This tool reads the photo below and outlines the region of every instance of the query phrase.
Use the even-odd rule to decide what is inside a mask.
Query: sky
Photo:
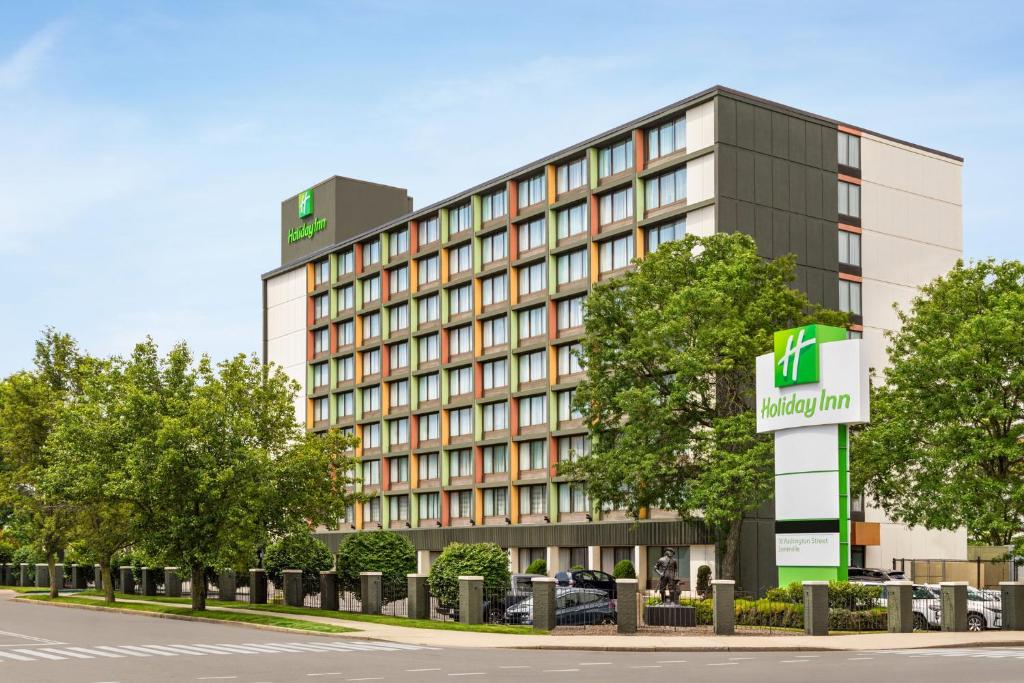
[[[164,348],[181,339],[217,359],[262,348],[261,274],[279,265],[280,201],[335,173],[408,188],[418,208],[718,83],[963,157],[965,256],[1023,259],[1018,159],[1024,158],[1024,6],[1017,3],[885,2],[562,2],[519,0],[510,3],[384,0],[345,2],[0,2],[0,377],[31,364],[33,342],[47,325],[69,333],[91,354],[122,354],[149,334]]]

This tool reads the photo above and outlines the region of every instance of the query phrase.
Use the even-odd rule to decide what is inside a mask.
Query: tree
[[[319,572],[331,569],[333,562],[332,556],[326,545],[307,530],[286,535],[278,539],[269,546],[266,553],[265,564],[268,578],[278,587],[282,585],[283,571],[287,569],[297,569],[302,571],[303,587],[319,586]]]
[[[484,595],[492,595],[499,591],[509,591],[511,576],[508,566],[508,556],[500,547],[492,543],[482,543],[466,544],[457,542],[448,544],[430,568],[428,583],[431,593],[438,598],[439,604],[444,607],[453,608],[458,605],[459,585],[458,576],[482,576],[484,580]]]
[[[1024,263],[988,260],[966,265],[960,262],[947,274],[924,286],[907,311],[897,309],[902,329],[888,336],[889,367],[884,371],[884,382],[872,387],[872,422],[854,436],[851,472],[855,489],[863,489],[892,517],[908,524],[943,529],[966,527],[971,538],[996,545],[1014,545],[1016,554],[1024,553],[1024,337],[1020,333],[1024,315]]]
[[[381,571],[383,598],[387,601],[395,601],[406,597],[407,589],[407,574],[414,572],[417,566],[415,546],[407,539],[390,530],[360,532],[347,535],[338,550],[338,575],[341,588],[360,596],[360,572]]]
[[[651,506],[676,510],[684,517],[702,516],[706,523],[724,534],[724,575],[735,578],[742,517],[770,498],[773,490],[772,440],[756,433],[753,406],[756,356],[771,350],[774,331],[813,322],[843,325],[846,316],[811,304],[805,294],[790,287],[795,278],[795,258],[789,255],[769,262],[759,258],[752,238],[741,234],[718,234],[704,238],[688,235],[682,240],[665,244],[637,263],[636,270],[595,286],[587,300],[581,360],[587,374],[576,391],[575,404],[589,428],[592,444],[591,454],[578,454],[575,462],[560,466],[560,471],[585,482],[592,498],[624,509],[636,519]]]

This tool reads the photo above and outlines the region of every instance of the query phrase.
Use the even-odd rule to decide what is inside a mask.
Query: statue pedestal
[[[647,626],[662,626],[691,627],[696,626],[696,616],[694,607],[669,604],[663,605],[651,605],[645,607],[644,620]]]

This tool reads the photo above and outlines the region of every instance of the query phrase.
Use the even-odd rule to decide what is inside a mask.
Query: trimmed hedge
[[[738,599],[734,602],[736,622],[738,626],[803,629],[804,625],[803,605],[790,602],[773,601],[766,598],[757,600]],[[829,628],[834,631],[883,631],[887,629],[887,611],[883,608],[875,608],[862,610],[852,610],[840,608],[830,609]],[[697,625],[711,625],[713,621],[713,603],[711,599],[702,599],[681,598],[680,605],[694,607]],[[647,604],[660,604],[660,599],[655,597],[647,599]]]
[[[546,560],[542,559],[534,559],[528,566],[525,573],[530,574],[536,574],[547,575],[547,569]]]
[[[381,572],[382,601],[389,602],[405,599],[408,588],[407,574],[417,571],[416,549],[407,538],[389,530],[359,532],[347,535],[339,548],[337,571],[341,590],[350,591],[361,598],[361,584],[359,574],[363,572]]]
[[[306,593],[319,591],[319,572],[331,569],[333,565],[333,559],[326,545],[307,531],[283,536],[268,547],[264,557],[264,565],[268,577],[278,589],[282,586],[284,569],[302,569],[303,588]]]
[[[621,560],[613,567],[613,576],[617,579],[633,579],[637,578],[633,563],[629,560]]]
[[[508,567],[508,555],[498,545],[491,543],[477,543],[473,544],[453,543],[447,546],[431,567],[428,579],[428,584],[431,594],[438,598],[440,606],[448,608],[457,607],[459,590],[458,576],[484,576],[484,596],[509,590],[511,577]]]

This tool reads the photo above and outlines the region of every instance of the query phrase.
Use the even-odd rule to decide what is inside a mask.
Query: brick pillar
[[[40,588],[48,588],[50,585],[48,564],[44,563],[37,563],[35,570],[35,587]]]
[[[181,597],[182,591],[180,572],[180,568],[176,567],[164,567],[164,574],[165,595],[168,597],[173,597],[177,598]]]
[[[382,572],[360,572],[360,589],[361,611],[365,614],[380,614],[382,593],[381,585],[382,581]]]
[[[286,605],[296,607],[303,607],[303,601],[302,570],[293,569],[287,569],[282,571],[283,576],[284,600]]]
[[[55,564],[54,573],[52,579],[56,586],[60,589],[64,587],[64,564],[62,563]]]
[[[466,624],[479,624],[483,622],[483,576],[459,576],[459,622]]]
[[[143,567],[141,570],[141,591],[143,596],[154,596],[157,594],[156,585],[156,570],[149,567]]]
[[[321,571],[319,575],[320,577],[320,589],[321,601],[320,608],[326,610],[339,610],[339,593],[337,571]]]
[[[430,619],[429,611],[430,607],[429,592],[427,584],[427,574],[407,574],[408,590],[408,617],[412,619]]]
[[[1024,582],[1008,582],[1000,582],[1002,618],[1002,630],[1024,630]]]
[[[890,581],[885,584],[887,595],[887,607],[888,633],[911,633],[913,629],[913,585],[911,581]]]
[[[250,577],[250,604],[267,604],[267,586],[266,573],[264,569],[251,568],[249,571]]]
[[[135,585],[132,568],[130,567],[119,567],[120,591],[125,594],[135,594]],[[193,586],[192,590],[198,590],[198,587]]]
[[[712,593],[713,627],[715,635],[733,635],[735,631],[735,580],[711,580]]]
[[[19,581],[18,586],[25,587],[29,586],[29,571],[30,565],[27,563],[21,563],[19,570]]]
[[[803,585],[804,605],[804,629],[806,635],[823,636],[828,635],[829,629],[829,585],[827,581],[804,581]]]
[[[636,633],[638,625],[638,600],[639,596],[637,579],[616,578],[617,632],[622,633]]]
[[[94,588],[98,591],[102,591],[103,589],[102,566],[98,564],[94,564]]]
[[[549,631],[556,627],[556,602],[555,579],[546,577],[534,577],[532,581],[533,625],[535,630],[542,630]]]
[[[78,590],[84,590],[87,586],[87,582],[85,570],[85,567],[78,564],[72,564],[71,569],[71,588]]]
[[[940,623],[942,631],[951,631],[958,632],[967,631],[967,582],[955,582],[940,582],[941,606],[941,616]]]
[[[227,601],[236,601],[237,584],[236,575],[234,569],[224,569],[219,572],[218,577],[219,599]]]

